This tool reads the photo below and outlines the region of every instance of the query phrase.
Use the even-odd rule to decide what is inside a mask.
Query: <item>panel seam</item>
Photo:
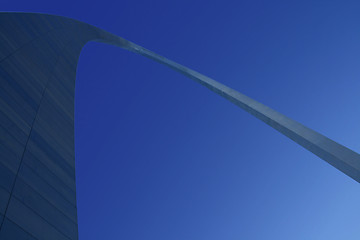
[[[47,89],[50,82],[51,78],[53,75],[58,64],[59,60],[62,55],[61,52],[57,57],[56,63],[55,64],[52,70],[44,87],[44,89],[42,93],[41,99],[38,106],[34,119],[32,122],[30,131],[27,139],[24,148],[16,174],[14,181],[12,185],[10,194],[3,216],[0,226],[0,232],[1,232],[3,224],[5,220],[7,212],[13,193],[18,177],[23,161],[27,148],[32,132],[33,128],[38,116],[39,111],[45,95]],[[62,50],[66,47],[68,43],[72,41],[72,38],[70,41],[66,43],[62,49]],[[41,38],[37,38],[35,39],[39,39]],[[47,34],[42,35],[43,36]]]

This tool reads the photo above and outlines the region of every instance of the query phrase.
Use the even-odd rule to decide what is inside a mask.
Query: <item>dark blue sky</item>
[[[97,43],[88,43],[80,56],[76,86],[76,102],[75,123],[78,211],[80,240],[116,239],[153,240],[229,240],[242,239],[267,240],[334,239],[358,240],[360,236],[360,185],[334,168],[242,110],[189,79],[157,63],[115,47]],[[25,11],[51,13],[71,17],[98,26],[211,77],[259,101],[360,153],[360,1],[189,1],[79,1],[1,0],[1,11]]]

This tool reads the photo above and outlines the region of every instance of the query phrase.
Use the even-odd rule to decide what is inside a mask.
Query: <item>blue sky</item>
[[[79,59],[76,87],[75,128],[79,233],[80,239],[188,240],[283,239],[359,240],[360,235],[360,185],[334,168],[242,110],[189,79],[157,63],[115,47],[97,43],[87,43]],[[1,0],[1,10],[51,13],[71,17],[95,25],[125,38],[217,80],[259,101],[360,153],[360,43],[360,1],[354,1],[133,1],[39,1]]]

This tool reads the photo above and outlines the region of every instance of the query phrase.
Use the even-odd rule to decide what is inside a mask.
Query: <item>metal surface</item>
[[[0,13],[0,188],[0,239],[78,239],[76,199],[74,143],[74,92],[77,61],[82,48],[88,41],[96,41],[114,45],[147,57],[165,65],[179,72],[201,84],[248,112],[318,156],[355,180],[360,182],[360,155],[349,149],[248,97],[214,80],[141,47],[122,38],[90,25],[64,17],[43,14],[23,13]]]

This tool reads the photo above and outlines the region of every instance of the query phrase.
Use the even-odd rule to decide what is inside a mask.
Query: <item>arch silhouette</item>
[[[203,85],[256,117],[335,167],[356,181],[360,183],[360,155],[347,148],[258,102],[210,78],[122,38],[91,25],[65,17],[34,13],[0,13],[0,182],[0,239],[78,239],[76,200],[74,142],[74,93],[77,62],[82,48],[88,41],[95,41],[113,45],[141,55],[163,64]]]

